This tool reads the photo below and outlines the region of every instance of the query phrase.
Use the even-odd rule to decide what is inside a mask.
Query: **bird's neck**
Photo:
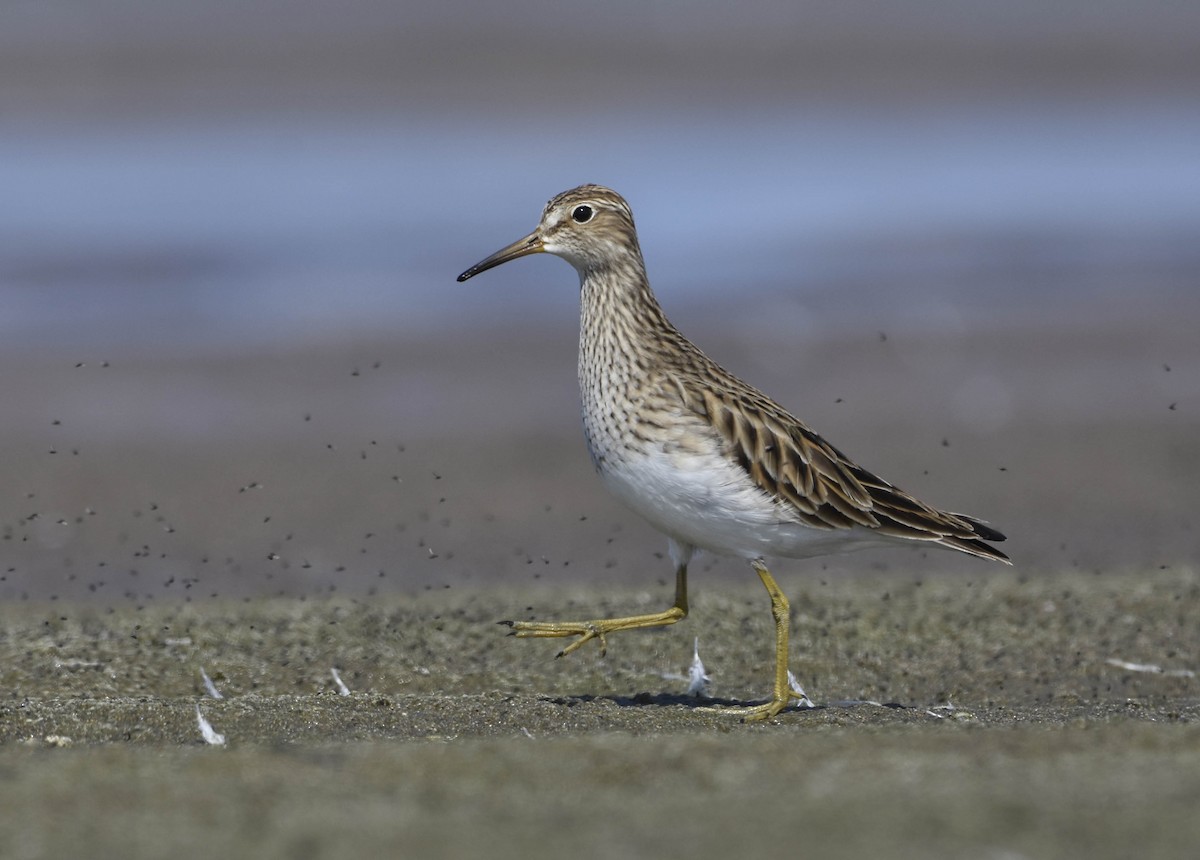
[[[640,254],[631,254],[608,261],[604,266],[580,270],[581,296],[580,339],[582,348],[586,342],[620,350],[644,348],[661,340],[663,334],[673,329],[651,289]]]
[[[623,408],[637,401],[641,390],[653,377],[665,347],[679,338],[651,290],[639,256],[628,258],[608,267],[581,271],[581,314],[578,373],[585,413]]]

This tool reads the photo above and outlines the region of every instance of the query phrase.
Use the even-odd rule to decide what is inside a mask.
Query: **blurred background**
[[[615,3],[179,2],[14,2],[0,11],[0,599],[137,601],[279,594],[369,593],[552,581],[666,583],[665,541],[609,499],[592,474],[579,430],[574,360],[578,281],[566,264],[548,257],[520,261],[458,286],[457,273],[532,228],[549,196],[584,181],[612,185],[633,204],[652,281],[672,320],[714,358],[771,394],[860,462],[933,504],[982,516],[1011,535],[1005,548],[1031,577],[1077,567],[1142,575],[1200,558],[1200,336],[1200,4],[1118,1]],[[783,565],[787,576],[822,577],[886,568],[908,576],[948,570],[982,581],[989,567],[951,554],[891,551]],[[746,581],[744,564],[708,559],[699,581]]]

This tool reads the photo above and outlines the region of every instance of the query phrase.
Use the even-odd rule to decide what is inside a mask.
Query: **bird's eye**
[[[573,220],[578,223],[586,223],[592,219],[594,212],[592,207],[585,205],[580,205],[575,208],[572,213]]]

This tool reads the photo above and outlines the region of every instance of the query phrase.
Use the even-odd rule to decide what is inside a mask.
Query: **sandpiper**
[[[563,657],[595,638],[603,654],[607,634],[622,630],[673,624],[687,616],[687,566],[697,548],[747,560],[769,592],[777,639],[772,698],[759,706],[724,709],[754,721],[774,717],[796,696],[788,684],[789,603],[766,566],[765,557],[805,558],[888,544],[930,545],[1007,563],[1009,558],[986,541],[1003,541],[1006,536],[974,517],[934,509],[859,466],[768,397],[717,365],[672,326],[650,288],[630,207],[618,193],[599,185],[582,185],[550,199],[534,232],[480,261],[457,277],[459,283],[505,262],[540,252],[565,258],[578,272],[582,291],[578,368],[584,433],[596,469],[610,491],[667,536],[676,576],[675,605],[659,613],[575,622],[505,621],[517,637],[579,637],[558,654]]]

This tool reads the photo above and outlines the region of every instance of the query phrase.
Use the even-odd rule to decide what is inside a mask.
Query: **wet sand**
[[[594,476],[579,431],[572,322],[558,327],[399,338],[391,342],[306,343],[208,354],[60,348],[4,354],[7,415],[1,440],[8,491],[0,500],[7,568],[0,572],[0,599],[126,602],[223,597],[386,593],[567,582],[657,587],[672,576],[662,537],[610,499]],[[1170,304],[1139,308],[1132,289],[1123,303],[1043,324],[988,328],[957,325],[938,332],[864,326],[846,333],[747,329],[762,308],[679,321],[708,352],[795,411],[848,455],[930,503],[984,517],[1011,537],[1005,548],[1030,577],[1071,570],[1134,571],[1195,561],[1200,549],[1192,512],[1200,507],[1200,344],[1195,337],[1198,298],[1183,292]],[[956,572],[976,580],[992,574],[989,565],[949,553],[897,550],[782,564],[780,574],[835,577],[869,571]],[[744,565],[706,557],[694,566],[697,589],[754,582]]]

